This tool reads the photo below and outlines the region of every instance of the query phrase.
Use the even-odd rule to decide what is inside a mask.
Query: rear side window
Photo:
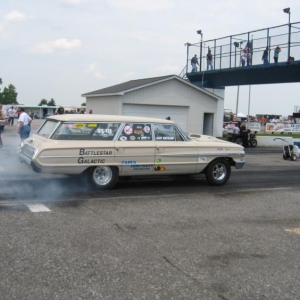
[[[122,132],[118,138],[118,140],[125,141],[148,141],[152,140],[152,124],[144,123],[127,123],[123,128]]]
[[[102,123],[96,122],[87,123],[81,122],[63,122],[57,129],[55,133],[52,138],[59,140],[113,140],[119,128],[120,123],[101,122]]]

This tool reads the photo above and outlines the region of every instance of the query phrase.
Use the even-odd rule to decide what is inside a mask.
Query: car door
[[[121,132],[115,142],[115,161],[118,166],[119,164],[120,175],[145,175],[152,174],[154,169],[155,149],[155,142],[152,137],[152,124],[146,123],[126,123],[123,127]]]
[[[154,124],[154,132],[156,148],[155,159],[155,163],[154,172],[161,172],[165,174],[191,174],[195,173],[197,163],[198,155],[198,148],[193,141],[187,141],[182,137],[173,124]]]

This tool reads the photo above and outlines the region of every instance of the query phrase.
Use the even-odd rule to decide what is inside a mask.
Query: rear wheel
[[[104,166],[98,166],[90,168],[89,168],[84,175],[84,178],[87,183],[98,189],[104,190],[111,189],[114,187],[117,182],[118,178],[118,170],[116,167]]]
[[[220,158],[219,158],[210,163],[207,168],[206,173],[206,178],[210,185],[217,186],[219,186],[225,184],[229,178],[231,174],[231,167],[228,161],[224,159]]]
[[[256,147],[257,145],[257,140],[255,139],[250,139],[250,141],[249,142],[251,147]]]

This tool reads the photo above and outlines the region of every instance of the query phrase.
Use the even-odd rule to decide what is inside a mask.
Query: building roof
[[[156,77],[143,79],[133,80],[102,89],[83,94],[82,93],[82,97],[89,97],[114,96],[118,95],[121,96],[128,92],[148,86],[155,84],[173,79],[174,79],[178,80],[192,87],[209,95],[214,98],[219,99],[219,97],[210,92],[207,91],[185,80],[176,75],[168,75],[166,76]]]

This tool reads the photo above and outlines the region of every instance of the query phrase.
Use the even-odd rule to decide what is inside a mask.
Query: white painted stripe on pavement
[[[44,205],[42,204],[26,204],[26,205],[31,211],[32,212],[50,212],[51,210]]]

